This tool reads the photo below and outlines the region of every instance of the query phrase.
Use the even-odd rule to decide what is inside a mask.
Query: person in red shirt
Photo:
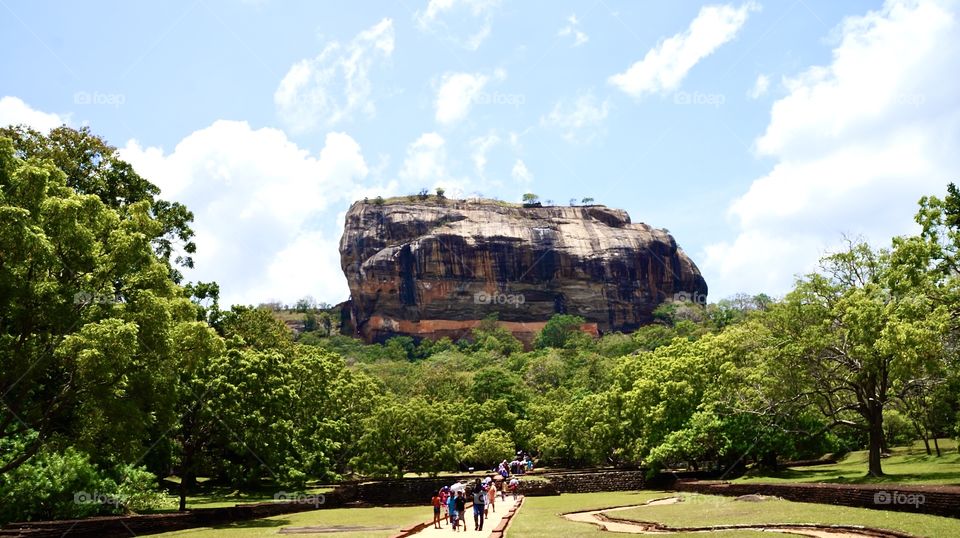
[[[435,494],[432,498],[433,514],[433,518],[434,528],[438,529],[442,528],[440,523],[441,519],[441,499],[439,494]]]

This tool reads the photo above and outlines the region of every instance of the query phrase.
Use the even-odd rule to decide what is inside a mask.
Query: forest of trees
[[[24,128],[0,128],[0,521],[82,516],[115,511],[151,509],[165,503],[158,480],[176,476],[183,499],[203,478],[240,488],[270,484],[286,488],[351,476],[399,476],[407,472],[433,473],[468,466],[485,467],[523,447],[548,465],[723,469],[739,465],[773,468],[781,461],[868,448],[868,474],[883,474],[881,455],[888,447],[920,438],[938,453],[937,438],[960,436],[958,349],[960,303],[960,194],[951,183],[946,196],[922,198],[917,215],[919,235],[895,238],[882,250],[852,239],[781,298],[739,296],[707,305],[668,302],[656,310],[654,322],[632,334],[606,334],[597,340],[577,330],[580,318],[554,316],[529,351],[490,317],[464,341],[417,342],[404,336],[371,346],[330,330],[328,315],[295,336],[270,308],[219,307],[216,283],[184,283],[182,269],[192,266],[192,215],[185,206],[159,199],[159,189],[117,157],[115,150],[87,130],[62,127],[43,134]],[[82,490],[119,500],[114,503],[78,503],[74,496]],[[306,317],[316,306],[297,304]]]

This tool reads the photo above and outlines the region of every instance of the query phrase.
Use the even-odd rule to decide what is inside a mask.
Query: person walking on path
[[[513,499],[516,500],[517,498],[517,492],[519,484],[519,480],[515,477],[510,480],[509,484],[509,488],[513,496]]]
[[[442,518],[445,524],[449,524],[449,514],[448,501],[451,495],[449,486],[444,486],[440,489],[439,494],[442,511]]]
[[[465,512],[466,499],[463,491],[457,491],[455,502],[455,507],[457,514],[457,520],[454,524],[454,531],[458,530],[458,522],[463,522],[464,530],[465,532],[467,530]]]
[[[482,531],[483,527],[487,494],[483,489],[479,481],[479,479],[474,486],[472,493],[473,501],[473,514],[475,526],[475,531]]]
[[[441,527],[440,520],[441,522],[441,499],[438,493],[433,496],[431,502],[433,509],[433,520],[434,528],[440,529]]]
[[[491,480],[488,485],[487,494],[488,497],[486,506],[491,513],[495,512],[495,505],[497,490],[495,482]]]
[[[457,510],[456,501],[457,499],[455,495],[450,495],[447,502],[449,518],[455,532],[457,529],[458,525],[457,520]]]

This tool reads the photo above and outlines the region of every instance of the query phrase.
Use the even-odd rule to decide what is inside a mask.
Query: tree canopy
[[[0,131],[0,521],[155,509],[166,501],[157,482],[168,477],[178,482],[181,509],[202,478],[236,487],[302,488],[310,480],[331,481],[353,476],[395,476],[488,467],[522,449],[549,465],[714,469],[729,473],[748,466],[767,470],[786,460],[864,448],[870,453],[864,472],[882,475],[882,456],[892,442],[920,438],[938,450],[937,437],[960,436],[960,371],[956,352],[960,306],[960,192],[951,183],[944,198],[923,197],[916,218],[921,233],[893,239],[886,249],[851,240],[781,298],[739,295],[709,304],[665,301],[654,313],[652,323],[630,334],[589,335],[581,330],[584,319],[561,313],[548,320],[528,350],[492,316],[462,340],[423,341],[397,336],[382,344],[367,344],[337,333],[339,311],[305,297],[287,312],[278,305],[220,307],[217,283],[184,282],[180,269],[193,265],[192,216],[185,206],[159,199],[159,190],[87,129],[57,128],[46,134],[19,127]],[[75,493],[101,491],[117,502],[76,503]],[[293,333],[285,322],[300,316],[304,331]]]

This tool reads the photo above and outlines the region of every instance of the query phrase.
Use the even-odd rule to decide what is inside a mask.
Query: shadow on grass
[[[803,483],[873,484],[897,483],[921,485],[925,481],[934,481],[943,482],[943,485],[953,485],[960,484],[960,467],[955,471],[911,473],[889,473],[882,477],[872,477],[862,473],[836,469],[824,470],[811,470],[789,469],[761,474],[754,474],[749,477],[755,479],[772,478],[794,482]]]
[[[214,529],[223,530],[254,528],[272,528],[286,526],[292,523],[290,519],[255,519],[253,520],[237,521],[237,522],[215,526]]]
[[[960,470],[953,472],[935,472],[915,473],[887,474],[882,477],[856,476],[851,477],[841,476],[821,481],[828,483],[846,483],[850,484],[861,483],[872,484],[893,483],[897,483],[905,485],[926,485],[922,482],[934,480],[944,482],[938,485],[955,485],[960,484]],[[927,485],[934,486],[939,484],[925,484]]]

